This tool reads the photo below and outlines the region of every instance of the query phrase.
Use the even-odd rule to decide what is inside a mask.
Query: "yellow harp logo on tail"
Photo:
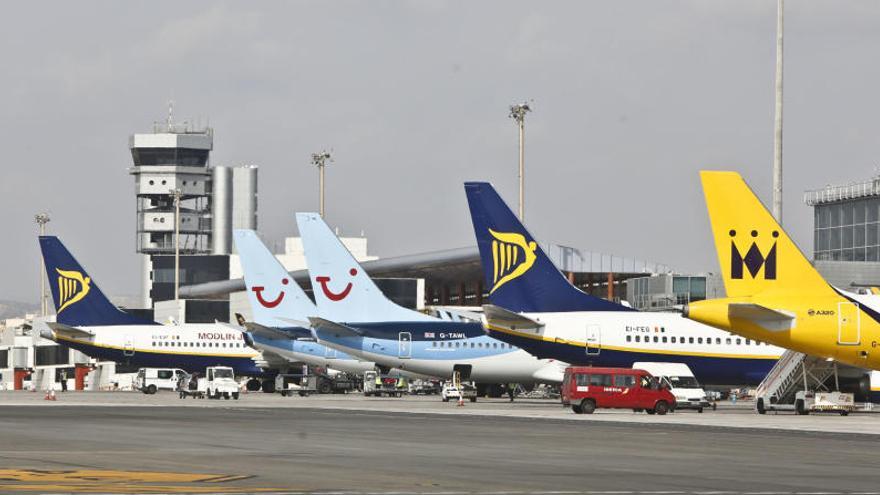
[[[63,270],[55,268],[58,274],[57,284],[58,282],[58,301],[59,307],[56,313],[60,314],[63,310],[85,298],[90,289],[90,277],[86,276],[79,272]]]
[[[527,242],[523,234],[515,233],[501,233],[488,229],[493,238],[492,245],[493,269],[493,285],[490,294],[506,283],[526,273],[533,265],[536,259],[535,251],[538,245],[533,241]]]

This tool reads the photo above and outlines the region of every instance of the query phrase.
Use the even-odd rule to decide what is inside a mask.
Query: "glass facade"
[[[814,209],[814,260],[851,261],[880,261],[880,198],[875,197],[850,201],[816,205]]]

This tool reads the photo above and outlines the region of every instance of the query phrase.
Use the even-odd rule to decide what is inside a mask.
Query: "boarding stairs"
[[[831,391],[828,381],[835,376],[834,383],[829,384],[837,389],[837,366],[836,362],[790,350],[786,350],[756,390],[756,406],[759,410],[788,409],[794,407],[796,394],[801,391]]]

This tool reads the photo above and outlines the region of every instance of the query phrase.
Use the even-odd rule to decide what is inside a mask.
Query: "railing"
[[[836,186],[828,186],[824,188],[805,192],[804,197],[804,202],[809,206],[814,206],[818,204],[848,200],[880,195],[880,176],[869,181]]]

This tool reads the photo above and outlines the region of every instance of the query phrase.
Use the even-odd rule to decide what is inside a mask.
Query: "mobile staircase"
[[[780,358],[756,390],[756,409],[759,414],[764,414],[768,411],[793,411],[800,415],[808,414],[812,411],[826,411],[846,414],[853,409],[854,401],[852,394],[845,394],[838,392],[839,386],[837,363],[823,358],[787,350]]]

